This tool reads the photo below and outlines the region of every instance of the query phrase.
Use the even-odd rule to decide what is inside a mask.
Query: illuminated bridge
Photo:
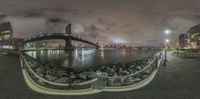
[[[65,30],[66,28],[66,32],[64,33],[47,33],[36,35],[31,37],[25,38],[24,43],[24,44],[36,41],[44,40],[53,39],[61,39],[65,40],[65,50],[71,50],[73,49],[72,45],[71,40],[82,42],[95,46],[97,48],[99,48],[99,45],[96,44],[84,39],[83,37],[75,35],[72,35],[71,29],[71,25],[70,23],[66,26]]]
[[[26,38],[25,37],[24,43],[28,43],[36,41],[44,40],[53,39],[62,39],[66,41],[69,40],[79,41],[82,42],[95,46],[97,48],[98,48],[100,47],[96,44],[84,39],[84,38],[80,36],[76,36],[71,34],[59,33],[44,33],[46,34],[41,34]]]

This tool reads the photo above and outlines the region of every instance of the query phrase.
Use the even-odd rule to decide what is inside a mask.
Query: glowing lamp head
[[[164,33],[168,35],[169,33],[170,35],[171,31],[167,29],[167,30],[164,31]]]
[[[166,39],[165,42],[168,43],[171,41],[168,39]]]

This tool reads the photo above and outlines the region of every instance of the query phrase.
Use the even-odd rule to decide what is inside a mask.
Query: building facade
[[[180,34],[179,37],[179,47],[182,48],[189,48],[190,47],[190,43],[189,40],[190,42],[188,35],[189,34]]]
[[[24,48],[24,44],[22,43],[24,43],[24,39],[22,38],[13,38],[12,43],[12,45],[13,49],[17,50],[22,49]]]
[[[13,34],[13,30],[11,25],[10,22],[3,22],[5,23],[0,23],[0,48],[5,49],[11,49],[12,47]]]
[[[190,29],[187,34],[188,34],[190,42],[190,44],[191,48],[195,49],[199,49],[200,47],[200,24],[199,24],[195,26],[194,26],[191,28]]]

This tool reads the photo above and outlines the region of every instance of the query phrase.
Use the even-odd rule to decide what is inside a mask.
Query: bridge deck
[[[86,43],[97,47],[97,48],[100,47],[96,44],[87,40],[86,40],[79,36],[72,35],[61,33],[43,33],[45,34],[41,34],[26,38],[25,37],[24,43],[28,43],[38,41],[52,39],[58,39],[69,40],[73,40]]]
[[[22,74],[21,70],[18,56],[0,56],[0,95],[1,99],[53,99],[57,98],[62,99],[102,99],[102,98],[107,99],[157,99],[198,99],[200,98],[200,93],[199,95],[200,89],[200,81],[199,77],[200,73],[200,68],[199,64],[200,64],[199,58],[195,59],[183,59],[175,57],[170,55],[168,59],[168,65],[165,67],[161,66],[155,78],[150,84],[145,87],[138,90],[126,92],[112,93],[106,93],[104,92],[96,94],[84,96],[57,96],[45,95],[33,92],[33,91],[28,88],[25,83]]]

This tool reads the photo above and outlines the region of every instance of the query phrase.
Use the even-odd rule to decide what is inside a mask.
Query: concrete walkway
[[[24,81],[21,70],[19,60],[20,59],[16,56],[0,56],[0,99],[58,99],[56,98],[63,99],[117,99],[200,99],[200,58],[183,59],[169,55],[168,56],[168,62],[166,67],[160,66],[160,68],[156,76],[153,81],[146,86],[140,89],[133,91],[124,92],[108,93],[104,92],[90,95],[80,96],[55,96],[40,94],[35,92],[28,88],[28,87]]]

